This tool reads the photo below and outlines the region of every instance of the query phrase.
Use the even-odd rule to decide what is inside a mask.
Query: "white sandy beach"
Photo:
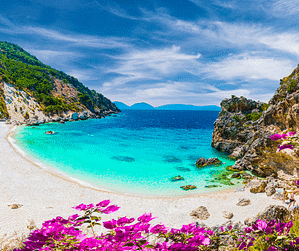
[[[120,216],[137,217],[146,212],[151,212],[156,218],[152,223],[164,223],[166,226],[179,228],[184,224],[194,222],[194,219],[189,215],[191,211],[201,206],[206,206],[211,215],[209,219],[201,221],[209,226],[223,224],[228,220],[222,217],[222,211],[228,211],[233,212],[234,216],[231,220],[234,222],[242,222],[249,217],[253,217],[263,210],[269,205],[281,205],[282,201],[274,200],[270,197],[267,197],[265,193],[255,194],[250,193],[248,189],[243,192],[226,191],[190,197],[178,198],[151,198],[132,196],[106,192],[86,187],[48,172],[20,154],[18,154],[6,138],[12,126],[0,122],[0,187],[1,191],[0,196],[0,208],[1,212],[0,223],[0,236],[4,234],[11,234],[15,231],[20,232],[25,232],[29,220],[33,220],[39,228],[43,221],[51,219],[57,216],[65,217],[79,212],[71,208],[72,207],[82,203],[97,203],[102,200],[109,199],[115,204],[121,207],[118,212],[102,217],[106,219],[116,218]],[[247,198],[251,200],[251,204],[243,207],[235,206],[239,198]],[[8,205],[13,203],[22,204],[22,207],[17,209],[11,209]]]

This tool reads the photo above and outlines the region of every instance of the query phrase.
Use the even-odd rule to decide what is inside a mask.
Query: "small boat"
[[[54,131],[49,131],[45,132],[46,134],[51,135],[55,133]]]

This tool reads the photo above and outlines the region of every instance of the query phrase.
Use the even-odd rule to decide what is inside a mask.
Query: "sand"
[[[7,139],[12,126],[0,122],[0,209],[1,213],[0,222],[0,236],[4,234],[11,234],[15,231],[19,233],[28,231],[26,226],[30,220],[34,221],[38,227],[46,220],[59,216],[65,217],[79,212],[71,208],[82,203],[97,203],[105,199],[110,199],[112,203],[121,207],[118,211],[112,214],[103,216],[103,220],[107,220],[112,218],[116,218],[120,216],[137,217],[146,212],[153,214],[156,218],[152,223],[164,223],[166,226],[178,228],[185,224],[194,223],[194,219],[189,215],[192,210],[202,206],[206,206],[211,216],[207,220],[199,221],[204,223],[209,226],[220,225],[228,221],[223,216],[222,211],[227,211],[231,212],[235,215],[231,220],[236,223],[240,221],[242,224],[246,218],[255,216],[269,205],[282,205],[282,201],[274,200],[270,197],[267,197],[265,193],[255,194],[250,193],[248,189],[243,192],[236,192],[233,190],[187,197],[175,198],[153,198],[133,196],[108,192],[99,190],[84,186],[60,176],[42,168],[27,157],[19,153]],[[243,207],[236,205],[239,198],[246,198],[251,200],[251,204]],[[12,209],[8,206],[13,203],[22,204],[23,206],[17,209]]]

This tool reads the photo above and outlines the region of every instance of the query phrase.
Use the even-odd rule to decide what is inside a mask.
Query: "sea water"
[[[18,146],[32,158],[71,177],[85,182],[97,188],[116,192],[136,195],[161,197],[186,196],[232,188],[233,186],[218,184],[212,181],[214,176],[224,170],[226,166],[234,164],[225,154],[219,152],[211,147],[213,125],[218,116],[218,111],[163,111],[155,110],[139,111],[128,110],[115,115],[100,119],[93,119],[62,124],[56,123],[50,123],[37,126],[22,126],[17,128],[13,136]],[[201,157],[207,158],[218,157],[223,163],[218,166],[208,166],[201,168],[195,167],[196,160]],[[198,189],[185,191],[180,187],[186,185],[195,185]],[[182,176],[184,180],[174,182],[169,179],[178,175]],[[215,183],[220,187],[212,188],[205,187]],[[47,135],[45,131],[55,131],[54,135]],[[241,181],[233,181],[236,187]]]

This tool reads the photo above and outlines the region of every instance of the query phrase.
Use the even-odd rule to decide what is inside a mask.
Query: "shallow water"
[[[117,192],[139,195],[164,197],[169,196],[185,196],[232,188],[233,186],[218,184],[222,187],[210,188],[205,188],[205,186],[218,183],[210,182],[212,176],[225,169],[227,165],[231,165],[235,162],[228,159],[226,155],[217,151],[210,146],[211,142],[214,122],[218,116],[218,112],[210,111],[124,111],[116,116],[75,122],[68,122],[64,124],[51,123],[33,127],[18,127],[15,132],[14,138],[20,148],[35,159],[72,177],[79,179],[99,188]],[[194,165],[198,157],[218,157],[224,164],[217,166],[210,166],[199,169]],[[179,187],[188,184],[196,185],[198,189],[185,191]],[[184,180],[171,182],[170,178],[178,175],[183,176]],[[44,133],[50,130],[55,131],[53,136]],[[239,179],[232,182],[238,187]]]

